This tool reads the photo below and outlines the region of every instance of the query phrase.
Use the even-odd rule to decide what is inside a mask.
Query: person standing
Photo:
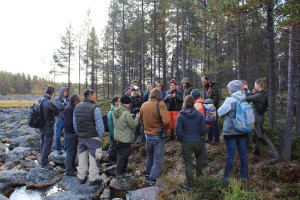
[[[246,99],[247,102],[252,102],[252,103],[254,110],[255,115],[254,134],[254,139],[255,143],[254,154],[257,156],[261,155],[260,154],[260,149],[261,145],[262,145],[264,149],[268,152],[272,159],[268,163],[272,165],[275,164],[280,161],[279,160],[279,155],[275,147],[268,137],[267,136],[263,129],[262,125],[264,121],[264,114],[267,110],[268,104],[268,96],[266,92],[267,88],[267,82],[266,78],[261,78],[263,79],[257,79],[255,82],[255,87],[254,89],[256,93],[255,94],[251,96],[247,96]]]
[[[53,169],[49,164],[48,157],[51,151],[52,144],[54,132],[54,127],[55,119],[54,117],[58,115],[59,111],[55,104],[51,101],[51,99],[54,95],[54,90],[55,90],[53,86],[49,85],[45,90],[45,93],[43,97],[39,100],[39,104],[41,104],[43,111],[45,123],[43,127],[39,128],[41,135],[40,158],[41,156],[40,163],[41,163],[40,168],[47,169]]]
[[[110,144],[108,152],[109,153],[109,157],[111,164],[115,164],[116,163],[117,153],[116,143],[114,139],[114,127],[113,118],[112,114],[114,109],[120,105],[120,98],[118,97],[113,97],[112,101],[111,108],[107,115],[108,124],[110,140]]]
[[[61,147],[61,136],[64,126],[64,110],[68,104],[69,100],[68,95],[68,88],[64,87],[61,87],[59,91],[59,96],[55,98],[55,104],[59,110],[59,115],[56,122],[55,142],[55,147],[56,151],[60,154],[62,154]],[[66,150],[66,141],[64,138],[64,147]]]
[[[66,153],[65,163],[66,169],[66,176],[76,176],[76,168],[75,163],[77,152],[78,138],[75,132],[73,124],[73,117],[75,106],[81,102],[80,96],[78,94],[74,94],[70,97],[70,101],[67,107],[65,108],[64,113],[64,128],[65,132],[64,139],[65,139],[67,148],[65,149]]]
[[[206,135],[206,130],[205,121],[202,115],[199,111],[195,109],[194,104],[194,99],[191,95],[187,95],[183,103],[183,109],[179,113],[176,124],[176,131],[177,139],[181,142],[181,146],[183,158],[185,165],[185,172],[187,180],[187,184],[179,185],[183,189],[189,191],[193,184],[192,163],[192,154],[194,153],[196,161],[196,167],[197,177],[200,177],[202,174],[202,150],[203,142],[202,136]]]
[[[147,102],[149,99],[150,94],[151,90],[155,87],[151,84],[148,84],[146,91],[147,91],[143,96],[142,103]]]
[[[183,97],[184,99],[187,95],[191,95],[190,94],[193,89],[193,85],[191,83],[190,79],[186,77],[184,78],[183,78],[182,82],[181,80],[183,87]]]
[[[162,99],[163,100],[164,100],[166,96],[166,92],[164,91],[164,87],[162,83],[158,83],[156,84],[156,88],[157,88],[161,91]]]
[[[113,118],[114,128],[114,140],[116,141],[117,155],[117,171],[116,175],[118,181],[124,181],[128,180],[129,177],[125,174],[127,168],[128,162],[129,157],[131,153],[131,147],[132,143],[134,140],[134,135],[133,130],[138,126],[139,120],[139,114],[137,114],[135,120],[134,120],[129,111],[130,106],[131,102],[131,98],[125,95],[121,97],[121,104],[113,110],[113,115],[112,113]]]
[[[234,80],[229,82],[227,86],[230,97],[226,98],[226,99],[222,106],[217,110],[219,117],[225,117],[222,133],[224,137],[226,145],[226,164],[223,177],[221,178],[226,182],[228,182],[234,166],[235,151],[237,150],[239,154],[240,162],[240,173],[242,181],[244,182],[248,181],[248,159],[246,151],[246,143],[248,134],[243,132],[239,132],[234,125],[233,120],[236,116],[236,109],[237,101],[245,100],[245,94],[243,94],[243,90],[244,86],[240,80]]]
[[[217,83],[213,81],[210,81],[208,77],[207,76],[203,76],[201,79],[204,89],[204,99],[212,99],[215,107],[217,110],[219,107],[219,92]],[[212,143],[217,144],[219,143],[219,133],[218,122],[217,120],[213,123],[212,123],[211,127],[208,132],[208,139],[205,141],[208,143],[214,142]]]
[[[162,132],[169,128],[170,118],[169,120],[167,108],[163,101],[162,102],[161,90],[157,88],[150,91],[149,101],[145,102],[142,106],[140,112],[141,123],[144,127],[146,138],[146,147],[147,155],[146,166],[145,179],[147,187],[155,185],[157,179],[162,165],[165,141],[163,137]]]
[[[81,184],[84,184],[87,180],[87,173],[90,173],[88,178],[90,182],[89,184],[90,186],[100,184],[101,180],[99,174],[99,170],[100,160],[102,156],[102,143],[104,135],[104,126],[101,114],[100,108],[96,104],[96,94],[94,90],[90,89],[86,89],[84,93],[84,101],[76,105],[73,116],[73,121],[74,129],[78,138],[78,172],[77,176],[79,179]]]
[[[124,91],[124,95],[131,96],[131,93],[134,87],[137,87],[138,83],[138,81],[137,80],[133,80],[130,85],[130,87],[125,89]]]

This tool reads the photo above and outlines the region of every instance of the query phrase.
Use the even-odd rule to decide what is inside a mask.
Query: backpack
[[[213,103],[207,103],[206,100],[203,103],[203,105],[205,109],[205,120],[206,124],[212,124],[216,122],[217,118],[217,113],[216,108]]]
[[[244,100],[238,100],[236,106],[236,117],[232,119],[235,129],[239,131],[240,132],[247,133],[252,131],[254,126],[255,118],[254,111],[250,104]]]
[[[28,125],[31,127],[35,128],[39,128],[43,127],[46,121],[45,122],[44,116],[42,103],[46,101],[48,99],[44,99],[39,103],[35,103],[29,108],[27,117]]]
[[[108,118],[106,113],[105,115],[102,115],[102,118],[104,126],[105,132],[109,132],[108,122]]]

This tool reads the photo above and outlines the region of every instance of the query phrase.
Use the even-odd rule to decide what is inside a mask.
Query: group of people
[[[219,91],[217,83],[209,80],[208,76],[203,76],[201,79],[204,89],[203,99],[199,90],[195,89],[188,78],[184,78],[179,85],[173,78],[170,82],[170,90],[165,92],[162,84],[158,83],[156,85],[148,84],[145,92],[141,92],[136,80],[132,81],[130,87],[126,89],[121,97],[113,97],[110,111],[107,115],[107,121],[110,139],[109,156],[111,164],[116,164],[116,177],[118,181],[126,181],[131,178],[126,172],[132,144],[138,142],[138,135],[141,134],[141,142],[145,141],[147,154],[146,159],[145,183],[147,187],[155,185],[162,165],[165,142],[176,137],[181,144],[182,154],[184,160],[187,183],[179,186],[185,190],[189,190],[193,185],[192,163],[195,158],[197,177],[201,176],[203,167],[208,164],[206,148],[205,143],[219,144],[220,138],[216,115],[214,120],[208,119],[207,112],[214,113],[206,107],[212,105],[219,117],[225,117],[222,134],[226,145],[226,163],[223,178],[227,183],[233,170],[235,150],[236,148],[240,156],[241,168],[240,172],[242,181],[248,181],[248,160],[246,150],[246,144],[249,139],[248,133],[241,132],[235,129],[232,118],[235,118],[237,101],[244,100],[251,102],[255,113],[254,138],[255,146],[253,155],[260,156],[260,144],[269,152],[272,158],[269,163],[274,164],[279,161],[279,156],[274,146],[264,132],[262,127],[264,115],[267,106],[266,79],[256,79],[254,90],[249,93],[248,84],[244,81],[236,80],[229,82],[227,86],[229,94],[222,106],[219,107]],[[49,169],[48,158],[51,148],[54,131],[53,128],[55,116],[59,115],[56,124],[56,151],[61,151],[59,142],[62,128],[64,128],[64,133],[66,157],[66,176],[77,176],[82,184],[89,180],[91,186],[100,183],[99,166],[102,153],[102,144],[104,136],[104,126],[100,109],[96,103],[96,95],[94,90],[88,88],[84,93],[84,99],[82,103],[79,94],[74,94],[68,99],[68,88],[61,88],[59,97],[56,97],[55,104],[50,100],[54,93],[54,86],[48,86],[45,91],[45,95],[41,98],[46,124],[40,129],[42,142],[41,149],[41,168]],[[78,167],[76,171],[75,158],[78,153]]]

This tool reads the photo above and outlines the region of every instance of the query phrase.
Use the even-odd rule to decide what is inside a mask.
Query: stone
[[[56,164],[60,165],[64,165],[65,163],[65,158],[66,154],[64,153],[60,155],[57,151],[52,151],[54,152],[51,152],[49,156],[49,160],[54,162]]]
[[[0,195],[0,200],[10,200],[8,198],[1,194]]]
[[[22,136],[28,135],[32,135],[36,134],[36,132],[32,127],[31,129],[28,125],[26,126],[21,126],[23,127],[16,130],[13,130],[11,133],[12,138],[16,138]]]
[[[45,197],[45,200],[59,200],[57,199],[62,200],[89,200],[89,198],[85,198],[87,197],[83,194],[73,193],[75,192],[70,191],[67,191],[63,192],[57,192],[48,196]]]
[[[99,198],[102,193],[104,189],[104,185],[103,182],[99,185],[89,186],[89,182],[84,183],[86,184],[81,184],[80,185],[79,180],[77,177],[65,176],[59,181],[59,185],[66,191],[68,191],[74,194],[83,195],[84,195],[85,198],[82,199],[99,199]]]
[[[22,168],[34,168],[38,167],[39,164],[35,161],[33,160],[26,160],[22,161],[20,165],[21,165]]]
[[[48,170],[40,168],[34,168],[29,171],[26,177],[26,184],[27,188],[42,188],[50,186],[55,184],[60,180],[61,176],[62,175],[58,172],[52,170]]]
[[[5,163],[1,168],[0,167],[1,171],[13,169],[16,165],[12,162],[9,162]]]
[[[0,193],[6,196],[8,196],[15,190],[8,184],[4,183],[0,183]],[[1,196],[0,198],[1,200]]]
[[[159,188],[155,186],[151,187],[143,188],[133,191],[131,191],[126,194],[126,199],[135,200],[142,200],[140,199],[147,200],[157,200],[160,192]]]
[[[103,172],[109,175],[116,175],[116,165],[117,167],[116,163],[115,165],[110,166],[106,168],[102,171],[105,171]]]
[[[32,155],[27,157],[26,156],[25,160],[36,160],[37,158],[38,157]]]
[[[105,188],[103,192],[100,197],[100,199],[109,199],[110,197],[110,193],[111,193],[109,188]]]
[[[11,170],[7,171],[0,171],[0,182],[10,184],[8,185],[15,186],[20,186],[25,185],[26,180],[26,176],[28,172],[24,170]]]
[[[105,182],[108,178],[108,176],[104,173],[102,173],[100,177],[100,179],[104,181]]]
[[[113,178],[110,182],[110,185],[109,185],[112,189],[116,190],[120,190],[125,191],[131,190],[132,186],[133,186],[133,182],[132,180],[126,181],[122,181],[118,182],[116,178],[114,180]]]
[[[12,139],[10,146],[9,144],[9,149],[11,150],[19,146],[22,147],[32,147],[33,150],[39,150],[40,146],[40,136],[35,133],[34,135],[30,135],[20,136],[14,139]]]
[[[5,152],[1,153],[0,154],[0,162],[5,162],[7,157],[7,153]]]
[[[21,161],[21,159],[23,159],[31,154],[32,149],[29,147],[17,147],[10,152],[9,153],[7,159],[7,161],[11,161],[16,163]]]

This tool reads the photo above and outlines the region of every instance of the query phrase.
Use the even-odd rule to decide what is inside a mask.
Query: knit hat
[[[193,89],[190,94],[192,96],[196,98],[196,97],[200,97],[200,93],[199,90],[195,89]]]
[[[125,95],[123,95],[120,100],[122,104],[130,104],[131,102],[131,98]]]
[[[172,79],[170,82],[170,84],[174,83],[176,86],[176,82],[175,79]]]
[[[238,80],[234,80],[230,82],[229,82],[227,86],[227,87],[230,91],[234,93],[235,92],[241,89],[242,85],[243,86],[245,85],[241,82],[243,81]]]
[[[184,77],[181,82],[184,83],[190,83],[190,79],[186,77]]]

